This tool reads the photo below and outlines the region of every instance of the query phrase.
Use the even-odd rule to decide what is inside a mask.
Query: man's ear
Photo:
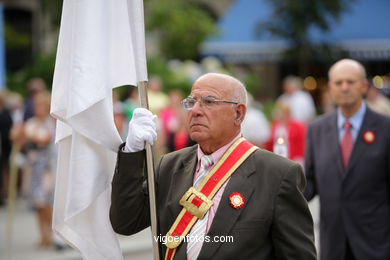
[[[235,124],[239,125],[243,122],[246,112],[247,109],[245,105],[243,104],[237,104],[236,107],[236,113]]]

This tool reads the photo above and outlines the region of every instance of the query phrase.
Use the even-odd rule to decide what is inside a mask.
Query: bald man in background
[[[221,185],[212,199],[212,205],[203,217],[198,217],[187,235],[194,237],[209,237],[210,241],[183,241],[173,249],[169,249],[160,242],[161,257],[172,255],[172,259],[262,259],[266,260],[279,259],[316,260],[313,233],[313,222],[305,199],[302,192],[305,185],[305,179],[301,167],[296,163],[255,147],[241,137],[241,125],[246,112],[246,90],[242,83],[229,75],[210,73],[199,78],[193,85],[190,96],[182,101],[183,108],[188,111],[186,124],[190,137],[199,144],[163,156],[156,170],[158,224],[160,235],[166,235],[175,225],[175,220],[183,210],[191,213],[191,208],[179,201],[192,185],[197,190],[191,195],[200,198],[198,180],[203,173],[209,174],[222,162],[230,162],[230,157],[225,157],[236,144],[245,144],[253,150]],[[152,143],[155,138],[155,126],[152,113],[143,109],[136,111],[130,124],[127,142],[120,148],[115,175],[112,184],[112,203],[110,211],[110,217],[113,228],[118,233],[126,235],[134,234],[150,225],[148,196],[143,188],[144,142]],[[232,240],[223,242],[224,237],[229,236]],[[209,166],[203,166],[205,161],[209,162]],[[217,182],[217,178],[210,179]]]
[[[320,260],[381,260],[390,259],[390,118],[376,113],[368,108],[363,98],[368,88],[365,69],[359,62],[349,59],[344,59],[335,63],[329,70],[329,88],[332,99],[338,107],[336,112],[322,116],[310,124],[307,136],[305,162],[305,171],[307,179],[307,185],[304,196],[309,200],[318,194],[320,199]]]

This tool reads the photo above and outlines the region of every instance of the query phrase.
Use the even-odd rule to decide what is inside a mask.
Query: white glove
[[[157,137],[156,122],[157,116],[152,114],[150,111],[144,108],[136,108],[133,113],[133,116],[129,124],[128,134],[126,140],[126,144],[124,150],[126,152],[137,152],[143,150],[145,147],[145,142],[151,145],[153,144]]]

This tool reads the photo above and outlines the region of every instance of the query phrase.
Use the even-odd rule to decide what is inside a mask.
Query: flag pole
[[[160,260],[159,253],[159,247],[157,241],[157,221],[156,198],[155,192],[154,169],[154,164],[153,159],[152,148],[150,144],[145,144],[146,154],[147,178],[148,186],[149,200],[150,208],[151,228],[152,236],[153,250],[154,260]],[[148,99],[147,92],[147,81],[140,81],[138,84],[138,91],[139,95],[140,105],[143,108],[149,109]]]
[[[7,241],[7,247],[12,248],[13,245],[12,240],[12,233],[14,214],[16,197],[17,193],[17,185],[18,177],[17,166],[15,160],[16,155],[19,151],[19,144],[15,143],[14,143],[12,147],[11,154],[9,162],[10,163],[9,170],[8,194],[7,213],[6,237]]]

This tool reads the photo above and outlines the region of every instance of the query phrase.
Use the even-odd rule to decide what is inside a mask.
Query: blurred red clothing
[[[188,147],[189,139],[187,132],[182,130],[177,132],[176,133],[174,137],[174,151],[179,150],[183,148]]]
[[[187,132],[186,131],[182,121],[176,110],[169,108],[165,108],[160,112],[160,117],[162,121],[162,126],[165,136],[166,147],[168,152],[176,151],[189,146],[190,140]]]
[[[265,149],[272,151],[276,140],[278,138],[276,135],[276,129],[281,126],[284,126],[286,130],[287,136],[288,158],[298,162],[303,163],[305,150],[306,126],[302,123],[293,120],[289,120],[286,125],[278,121],[273,121],[271,127],[271,135],[269,139],[265,145]]]

